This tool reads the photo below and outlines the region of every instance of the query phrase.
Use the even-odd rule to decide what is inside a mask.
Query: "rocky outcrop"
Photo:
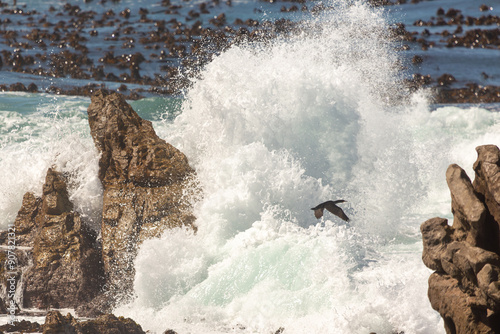
[[[0,333],[5,333],[3,332],[12,333],[40,333],[42,330],[42,326],[39,324],[35,322],[31,322],[26,320],[22,320],[20,321],[15,321],[11,324],[7,324],[3,325],[0,326]]]
[[[141,119],[120,94],[98,91],[92,98],[88,111],[88,115],[92,138],[101,155],[99,163],[99,177],[103,186],[103,205],[101,235],[102,235],[103,261],[110,291],[110,295],[124,297],[131,291],[134,275],[133,261],[136,255],[138,245],[146,239],[159,236],[167,228],[189,226],[193,228],[194,217],[185,196],[189,184],[194,178],[194,173],[184,154],[158,137],[149,121]]]
[[[14,224],[16,248],[24,250],[24,256],[17,255],[16,271],[8,274],[13,277],[12,286],[22,291],[22,307],[27,308],[75,308],[79,316],[95,317],[109,311],[117,303],[127,298],[130,294],[134,277],[133,263],[139,245],[146,239],[160,236],[165,229],[186,226],[196,230],[189,203],[191,191],[195,191],[195,173],[182,153],[156,135],[151,122],[141,119],[121,95],[99,91],[93,98],[88,110],[91,133],[95,143],[101,154],[99,165],[99,177],[103,186],[103,206],[101,230],[101,242],[97,242],[96,233],[84,223],[70,201],[64,175],[50,168],[47,173],[42,196],[38,197],[31,193],[26,193]],[[3,283],[0,288],[0,297],[5,301],[8,287]],[[3,231],[0,235],[0,242],[5,245],[9,234]],[[5,268],[0,266],[0,276],[5,276]],[[0,251],[0,259],[6,259],[6,255]],[[2,302],[0,306],[5,309],[6,304]]]
[[[74,318],[70,313],[64,316],[58,311],[49,311],[45,317],[45,323],[41,325],[37,323],[24,320],[18,322],[16,321],[11,324],[7,324],[0,326],[0,333],[6,332],[13,333],[32,333],[55,334],[145,334],[141,327],[130,318],[117,317],[112,314],[105,314],[94,319],[82,321]]]
[[[45,323],[42,327],[43,329],[43,334],[60,334],[64,333],[73,334],[145,334],[140,325],[139,325],[129,318],[117,317],[112,314],[108,314],[102,315],[95,319],[79,322],[70,314],[63,316],[59,311],[49,311],[46,316]]]
[[[24,196],[23,203],[15,223],[16,235],[21,245],[32,247],[32,266],[24,273],[23,308],[46,308],[50,307],[65,308],[72,308],[88,301],[97,295],[101,286],[103,276],[100,255],[100,248],[96,241],[96,235],[81,219],[79,214],[73,210],[73,206],[69,199],[63,175],[51,168],[47,173],[42,198],[37,198],[29,192]]]
[[[35,220],[41,209],[42,203],[42,197],[36,197],[32,192],[27,192],[23,197],[22,205],[19,211],[14,224],[16,232],[16,244],[19,246],[33,246],[35,237],[37,233],[37,230]]]
[[[449,225],[446,219],[436,218],[431,219],[422,224],[421,229],[423,240],[423,261],[426,266],[435,271],[430,277],[428,294],[432,307],[440,313],[444,320],[446,333],[500,333],[500,235],[499,231],[500,217],[500,150],[494,145],[477,147],[478,157],[474,165],[475,179],[473,184],[462,168],[457,165],[450,165],[446,173],[446,177],[452,200],[453,226]]]

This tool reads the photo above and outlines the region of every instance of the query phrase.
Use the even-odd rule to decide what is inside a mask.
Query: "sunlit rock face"
[[[92,97],[88,112],[91,134],[95,144],[101,154],[99,165],[99,177],[103,186],[103,205],[101,234],[103,251],[102,255],[109,288],[114,296],[125,297],[131,290],[134,277],[133,261],[140,243],[149,238],[160,236],[164,229],[185,226],[193,227],[194,217],[191,212],[187,196],[187,190],[195,178],[195,174],[184,154],[157,136],[150,121],[141,119],[120,93],[107,94],[103,91],[99,91]]]
[[[500,150],[494,144],[477,147],[478,157],[474,165],[475,179],[473,183],[459,165],[450,165],[446,173],[447,182],[451,193],[452,202],[453,226],[448,225],[447,219],[433,218],[420,225],[423,239],[423,260],[426,266],[435,271],[430,277],[428,294],[432,307],[440,313],[444,320],[446,333],[498,333],[500,329],[500,240],[499,228],[500,218]]]
[[[103,276],[100,249],[99,245],[96,240],[96,233],[89,228],[82,220],[79,214],[73,210],[73,206],[69,199],[65,180],[62,174],[50,168],[46,176],[42,197],[38,198],[29,192],[24,196],[23,203],[15,223],[20,245],[32,247],[32,264],[24,274],[23,291],[23,308],[74,308],[89,301],[97,295],[100,290]]]

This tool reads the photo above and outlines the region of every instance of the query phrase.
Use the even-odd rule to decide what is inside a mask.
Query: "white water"
[[[483,144],[500,144],[499,114],[479,108],[441,107],[431,113],[424,97],[418,94],[402,106],[388,106],[387,96],[399,94],[397,56],[383,34],[387,24],[381,14],[359,4],[340,8],[312,24],[308,33],[264,47],[246,46],[228,50],[209,64],[187,95],[180,115],[174,121],[154,122],[157,133],[185,153],[198,174],[205,196],[195,204],[197,235],[185,230],[167,231],[161,238],[144,242],[136,259],[135,302],[118,308],[114,313],[131,317],[147,329],[159,334],[169,327],[180,333],[273,333],[282,326],[286,333],[388,333],[444,333],[442,322],[427,300],[427,279],[430,273],[421,262],[420,223],[435,216],[450,217],[450,201],[444,175],[449,163],[459,163],[473,177],[471,167],[476,157],[474,147]],[[47,167],[53,164],[73,176],[70,194],[78,209],[92,222],[99,222],[101,190],[97,176],[97,157],[84,114],[88,99],[60,97],[56,99],[46,98],[31,112],[19,111],[23,106],[1,105],[0,212],[2,227],[13,221],[25,191],[40,193]],[[342,205],[351,221],[348,225],[328,213],[319,223],[309,209],[323,200],[339,198],[349,201]],[[33,96],[20,93],[16,99],[31,101]],[[9,93],[0,96],[10,100]]]
[[[273,333],[282,326],[286,333],[390,333],[397,331],[408,333],[439,333],[444,331],[439,315],[431,309],[427,297],[427,279],[430,273],[421,262],[420,223],[437,215],[449,217],[449,199],[444,174],[449,162],[460,163],[469,171],[475,158],[474,146],[486,143],[500,143],[498,114],[477,108],[444,107],[431,113],[424,97],[418,94],[403,106],[388,106],[386,97],[399,94],[396,58],[383,33],[386,27],[382,15],[358,4],[340,8],[327,19],[318,20],[307,34],[265,47],[233,47],[210,63],[188,94],[181,115],[172,123],[156,124],[159,134],[187,154],[199,177],[205,195],[195,206],[198,229],[196,236],[183,230],[169,231],[160,239],[143,243],[136,262],[135,301],[115,311],[138,320],[147,328],[159,333],[168,328],[184,333],[252,332]],[[348,226],[329,214],[319,224],[309,209],[325,199],[346,198],[345,210],[352,220]]]

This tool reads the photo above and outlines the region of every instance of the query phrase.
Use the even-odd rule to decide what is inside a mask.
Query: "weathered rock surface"
[[[79,214],[73,210],[73,206],[69,199],[65,181],[61,173],[49,168],[47,174],[42,197],[38,198],[29,193],[24,196],[23,206],[20,210],[15,224],[17,237],[23,245],[32,247],[32,265],[24,274],[23,308],[74,307],[86,302],[96,296],[100,289],[103,276],[100,252],[100,248],[96,241],[96,235],[81,219]]]
[[[28,246],[32,247],[34,244],[34,239],[37,233],[37,230],[35,220],[41,209],[42,205],[42,197],[35,197],[34,193],[27,192],[23,197],[22,205],[19,211],[15,221],[16,237],[16,244],[19,246]]]
[[[487,218],[489,224],[498,238],[496,244],[495,251],[500,254],[500,179],[500,154],[497,147],[493,145],[489,145],[485,146],[481,146],[477,148],[478,158],[474,165],[474,169],[476,173],[476,177],[474,181],[474,188],[477,193],[481,195],[486,205],[491,216]]]
[[[22,320],[17,322],[17,321],[12,324],[7,324],[0,326],[0,333],[5,333],[3,332],[12,333],[40,333],[42,329],[41,325],[35,322],[31,322],[26,320]]]
[[[129,318],[117,317],[112,314],[107,314],[100,316],[96,319],[79,322],[70,314],[63,316],[59,311],[49,311],[46,316],[45,323],[43,326],[43,334],[145,334],[140,325],[139,325]]]
[[[141,119],[120,94],[99,91],[92,97],[88,112],[91,133],[95,144],[101,154],[99,165],[99,177],[103,185],[102,241],[103,251],[103,260],[111,295],[119,295],[123,298],[131,291],[134,275],[133,261],[136,255],[138,245],[146,239],[159,236],[167,228],[186,226],[193,227],[194,217],[191,212],[189,204],[185,197],[186,190],[195,176],[184,154],[158,137],[149,121]]]
[[[435,271],[430,277],[428,294],[432,307],[440,313],[444,320],[446,333],[500,333],[500,236],[499,232],[500,214],[500,150],[494,145],[477,147],[478,158],[474,165],[475,179],[472,183],[464,170],[457,165],[450,165],[446,173],[447,180],[452,200],[453,226],[448,225],[447,219],[435,218],[431,219],[422,224],[421,229],[423,240],[423,261],[426,266]]]

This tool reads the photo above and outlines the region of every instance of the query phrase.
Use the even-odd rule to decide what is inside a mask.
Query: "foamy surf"
[[[476,145],[478,141],[463,134],[463,128],[480,128],[489,140],[500,140],[494,133],[498,119],[497,114],[473,108],[462,111],[455,107],[446,107],[430,112],[425,96],[415,95],[405,103],[394,105],[386,97],[401,94],[395,55],[383,32],[387,27],[382,14],[358,3],[341,8],[315,23],[313,31],[265,47],[245,46],[230,49],[209,63],[188,93],[180,115],[172,123],[158,124],[158,131],[171,143],[185,152],[196,169],[204,192],[203,197],[195,206],[199,233],[193,234],[180,230],[166,232],[160,240],[150,240],[143,244],[136,261],[135,302],[116,309],[118,313],[133,317],[157,333],[170,327],[179,332],[206,333],[226,332],[273,333],[281,327],[288,333],[390,333],[400,331],[407,333],[439,333],[444,331],[439,315],[431,309],[426,295],[429,272],[421,262],[421,242],[418,228],[423,221],[436,215],[450,216],[444,171],[450,162],[467,162],[475,158],[474,150],[461,151],[459,147]],[[317,222],[309,209],[324,200],[342,198],[348,201],[346,212],[352,220],[348,226],[331,215]],[[458,128],[442,133],[448,119]],[[471,123],[470,113],[477,115]]]
[[[450,217],[450,203],[444,175],[448,163],[459,163],[472,176],[470,167],[475,159],[474,146],[487,143],[500,144],[499,114],[475,107],[444,106],[431,111],[425,98],[416,94],[408,102],[394,106],[388,97],[401,94],[397,56],[385,33],[387,25],[382,13],[356,2],[318,19],[301,35],[267,45],[233,47],[209,63],[186,96],[180,111],[167,109],[163,118],[154,113],[167,98],[134,102],[134,108],[142,109],[153,121],[158,134],[184,152],[197,172],[204,196],[195,203],[197,234],[181,229],[169,230],[159,239],[144,241],[136,260],[135,300],[114,310],[116,314],[130,316],[148,330],[159,334],[169,327],[181,333],[273,333],[283,327],[286,333],[393,333],[444,333],[439,315],[431,309],[426,295],[429,272],[421,262],[420,223],[434,216]],[[14,102],[2,107],[0,173],[2,227],[13,221],[26,191],[40,192],[46,170],[51,164],[71,175],[70,194],[80,212],[98,229],[101,189],[97,176],[98,157],[89,134],[85,111],[89,99],[39,96],[2,93],[2,100]],[[345,211],[352,221],[349,225],[328,214],[318,223],[309,208],[327,199],[346,198]]]

